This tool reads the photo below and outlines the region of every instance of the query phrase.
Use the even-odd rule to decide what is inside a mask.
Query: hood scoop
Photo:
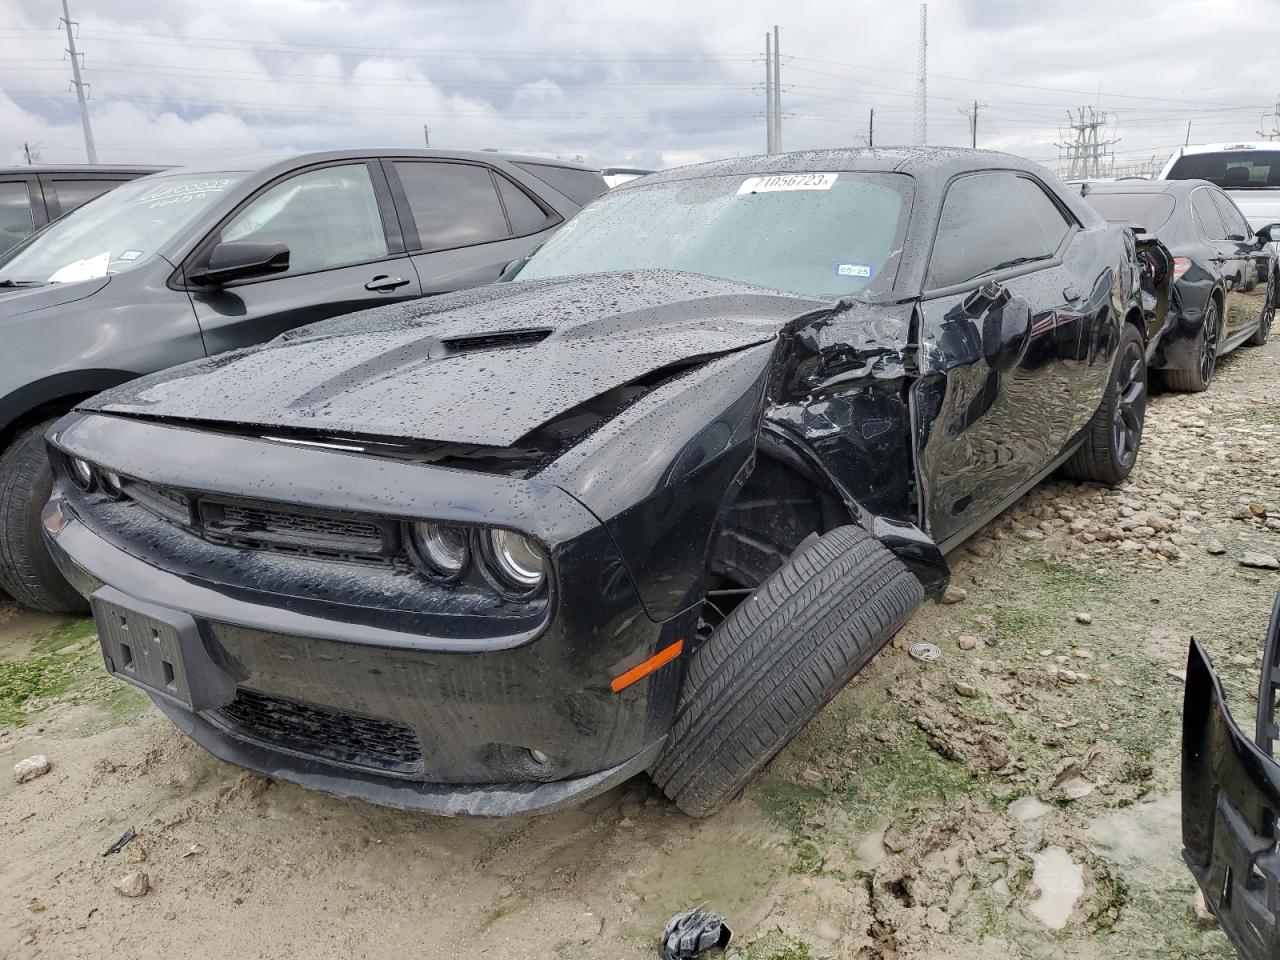
[[[487,352],[533,346],[540,343],[549,337],[553,331],[549,329],[532,329],[530,330],[515,330],[456,337],[441,340],[441,344],[445,349],[444,356],[456,356],[462,354]]]

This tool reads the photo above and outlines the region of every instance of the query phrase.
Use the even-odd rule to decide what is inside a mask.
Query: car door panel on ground
[[[291,253],[287,272],[207,289],[191,287],[192,299],[209,354],[265,341],[292,328],[357,310],[421,296],[421,285],[404,247],[390,195],[377,160],[324,165],[295,173],[263,188],[219,227],[193,256],[188,269],[206,260],[217,242],[285,243]]]
[[[1080,231],[1037,182],[1028,177],[1002,172],[962,176],[948,187],[925,286],[940,293],[926,294],[921,306],[921,379],[914,390],[919,422],[933,421],[919,451],[919,469],[930,508],[926,521],[930,535],[941,544],[964,538],[974,524],[991,515],[1013,490],[1030,484],[1055,459],[1085,422],[1082,404],[1061,402],[1080,395],[1090,368],[1081,317],[1093,284],[1076,274],[1061,257]],[[1021,315],[1030,330],[1018,359],[1007,369],[997,369],[983,353],[984,328]],[[997,296],[987,296],[983,287],[994,279],[999,284]]]
[[[548,233],[563,221],[559,214],[538,202],[514,181],[483,164],[432,160],[388,160],[383,163],[401,214],[400,221],[406,245],[426,295],[483,285],[497,280],[508,263],[525,255],[538,234]]]

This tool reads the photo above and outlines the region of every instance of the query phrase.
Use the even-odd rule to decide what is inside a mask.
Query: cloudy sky
[[[663,167],[701,159],[763,152],[763,45],[768,25],[781,26],[785,148],[862,144],[873,107],[876,144],[911,142],[918,4],[885,0],[757,2],[753,0],[653,0],[632,4],[586,0],[457,0],[450,2],[311,0],[165,0],[72,0],[100,161],[184,163],[265,150],[304,150],[343,146],[421,146],[427,124],[432,146],[489,147],[585,159],[589,164]],[[979,100],[978,145],[1008,150],[1053,164],[1068,109],[1090,106],[1109,112],[1118,164],[1137,164],[1166,156],[1191,132],[1192,142],[1250,139],[1275,127],[1280,88],[1280,0],[1166,0],[1160,4],[1089,0],[934,0],[929,5],[929,142],[966,144],[970,130],[961,110]],[[0,0],[0,163],[20,162],[26,142],[47,162],[80,162],[86,157],[59,24],[59,0]]]

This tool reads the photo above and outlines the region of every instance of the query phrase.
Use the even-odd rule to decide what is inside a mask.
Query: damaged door
[[[1275,742],[1280,736],[1276,715],[1280,686],[1280,596],[1274,605],[1266,642],[1253,741],[1248,738],[1233,719],[1224,699],[1223,689],[1201,644],[1192,640],[1184,696],[1182,768],[1182,833],[1185,859],[1202,890],[1206,901],[1243,960],[1269,960],[1280,955],[1280,830],[1276,827],[1280,806],[1280,767],[1275,758]]]
[[[1064,254],[1079,232],[1078,223],[1030,176],[1004,171],[966,175],[951,183],[945,198],[920,306],[919,378],[912,391],[919,454],[918,465],[926,529],[945,552],[1031,486],[1050,467],[1079,428],[1081,304],[1089,285],[1064,262]]]

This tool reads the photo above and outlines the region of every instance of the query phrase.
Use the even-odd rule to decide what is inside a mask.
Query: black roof
[[[0,175],[45,174],[59,175],[72,174],[86,175],[99,174],[150,174],[170,168],[166,166],[154,165],[69,164],[60,165],[54,164],[35,164],[30,165],[0,166]]]

